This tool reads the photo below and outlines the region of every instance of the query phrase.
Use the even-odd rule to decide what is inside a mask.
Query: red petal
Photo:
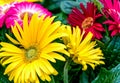
[[[87,11],[84,6],[83,3],[80,3],[80,7],[84,13],[85,16],[87,16]]]
[[[96,19],[102,16],[102,14],[97,14],[96,16],[95,14],[95,19]]]
[[[95,23],[94,26],[95,29],[99,31],[105,31],[105,30],[101,24],[97,23]]]
[[[111,34],[111,36],[113,36],[117,34],[118,32],[118,30],[113,30]]]
[[[109,20],[108,20],[103,23],[104,24],[118,24],[116,22]]]
[[[110,30],[110,31],[116,28],[114,25],[110,25],[108,30]]]

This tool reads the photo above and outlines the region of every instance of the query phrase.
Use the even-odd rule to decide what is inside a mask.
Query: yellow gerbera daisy
[[[8,74],[10,82],[12,80],[14,80],[14,83],[39,83],[39,78],[44,81],[46,81],[44,80],[50,81],[51,79],[49,75],[57,75],[58,73],[52,66],[49,62],[50,61],[55,63],[57,61],[54,59],[65,61],[65,58],[61,55],[55,52],[58,52],[63,53],[69,56],[69,53],[63,49],[67,48],[66,47],[64,44],[58,43],[54,41],[54,40],[63,36],[66,36],[66,34],[61,32],[60,34],[57,30],[61,27],[63,27],[60,21],[53,22],[53,21],[55,17],[49,17],[41,16],[39,19],[37,14],[33,14],[28,26],[28,16],[26,13],[23,20],[23,30],[20,25],[16,22],[16,24],[13,28],[12,26],[12,31],[16,39],[16,40],[11,37],[7,34],[6,35],[8,38],[13,44],[5,42],[1,42],[0,44],[2,47],[0,50],[0,56],[2,65],[4,65],[8,64],[5,70],[4,74]]]
[[[82,37],[84,36],[84,32],[80,32],[82,31],[78,28],[80,27],[73,27],[73,29],[72,31],[70,26],[65,27],[67,28],[62,28],[62,31],[66,32],[69,36],[70,37],[63,37],[64,44],[67,46],[68,50],[68,51],[71,55],[73,61],[76,63],[83,65],[83,66],[82,70],[86,70],[87,68],[87,64],[89,65],[94,69],[96,65],[103,64],[105,63],[99,59],[104,59],[103,57],[102,50],[101,52],[100,48],[93,48],[96,46],[96,42],[94,41],[91,42],[92,36],[93,36],[92,33],[89,33],[85,36],[87,37]]]
[[[43,2],[43,0],[0,0],[0,5],[11,4],[9,3],[16,2],[23,2],[21,1],[33,2],[38,1]]]

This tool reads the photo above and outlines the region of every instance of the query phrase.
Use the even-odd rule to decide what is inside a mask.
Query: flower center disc
[[[82,28],[84,29],[88,28],[93,25],[93,18],[91,17],[87,17],[82,23]]]
[[[34,58],[36,56],[37,50],[35,48],[31,48],[27,51],[26,56],[29,60],[30,59]]]
[[[32,18],[33,13],[29,12],[25,12],[21,14],[20,13],[20,18],[23,20],[25,14],[27,13],[28,15],[28,20],[31,20],[31,16]]]

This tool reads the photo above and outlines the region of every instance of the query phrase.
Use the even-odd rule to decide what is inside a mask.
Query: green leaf
[[[110,70],[106,70],[105,68],[102,68],[100,72],[96,78],[91,82],[94,83],[119,83],[120,81],[120,64],[118,64],[118,65]]]
[[[105,48],[105,44],[101,41],[97,39],[94,40],[97,42],[98,46],[102,46],[100,47]]]
[[[107,49],[114,49],[114,46],[116,41],[116,37],[115,35],[107,46]]]
[[[104,39],[100,42],[98,40],[97,43],[99,47],[100,47],[103,53],[105,58],[104,63],[105,61],[105,66],[103,66],[107,69],[110,69],[114,67],[120,63],[120,36],[118,35],[117,35],[113,37],[107,37],[109,36],[104,37]],[[100,43],[103,42],[104,45],[102,45],[102,43]]]
[[[65,13],[68,14],[71,12],[73,7],[79,7],[79,3],[74,1],[62,1],[60,5],[61,10]]]
[[[81,3],[83,3],[85,5],[87,5],[85,4],[91,0],[76,0],[76,2]]]
[[[4,69],[0,64],[0,83],[12,83],[8,80],[8,76],[3,74],[4,73]]]
[[[100,2],[99,0],[92,0],[92,2],[96,5],[98,9],[102,12],[102,10],[101,10],[103,6]]]
[[[64,13],[63,12],[56,14],[55,22],[56,21],[60,21],[64,24],[67,24],[67,20],[65,19],[67,19],[67,15]]]
[[[51,81],[48,83],[55,83],[55,80],[53,76],[51,76]]]
[[[83,71],[81,76],[80,77],[79,83],[89,83],[88,80],[88,76],[85,71]]]

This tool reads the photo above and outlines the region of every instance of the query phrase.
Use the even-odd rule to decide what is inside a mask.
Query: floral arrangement
[[[0,83],[120,83],[120,74],[120,0],[1,0],[0,3]]]

